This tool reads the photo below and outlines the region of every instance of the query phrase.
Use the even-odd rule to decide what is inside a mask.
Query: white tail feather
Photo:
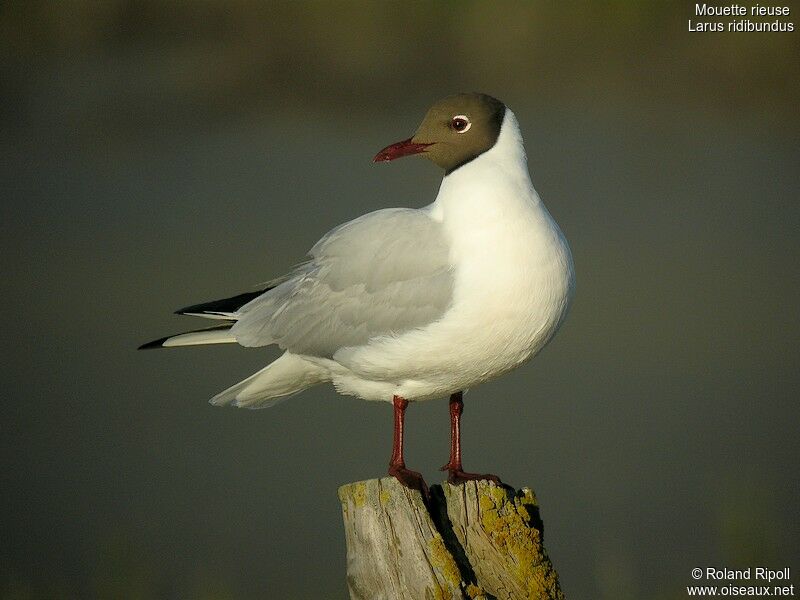
[[[168,338],[162,344],[163,347],[170,347],[200,345],[227,343],[236,343],[236,338],[231,334],[229,329],[224,329],[220,330],[211,330],[191,332],[176,335]]]
[[[210,319],[231,321],[236,320],[240,317],[237,313],[229,312],[212,312],[206,311],[204,312],[186,312],[180,314],[187,316],[192,316]]]
[[[229,405],[253,409],[270,407],[311,386],[329,380],[328,371],[298,356],[287,352],[264,368],[247,378],[213,397],[209,402],[216,406]]]

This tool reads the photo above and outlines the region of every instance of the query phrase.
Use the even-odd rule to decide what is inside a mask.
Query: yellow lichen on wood
[[[493,487],[488,487],[485,495],[481,497],[480,504],[484,512],[481,516],[481,523],[495,544],[506,549],[516,567],[516,576],[523,581],[530,580],[533,576],[534,565],[541,561],[541,556],[538,531],[527,526],[526,520],[518,513],[518,507],[508,497],[503,488]]]
[[[366,502],[366,484],[362,482],[357,482],[351,486],[351,492],[354,503],[357,508],[363,507]]]
[[[347,509],[348,500],[352,500],[354,505],[357,507],[363,507],[366,502],[367,492],[367,482],[362,481],[346,485],[340,487],[338,491],[339,498],[345,512]]]
[[[490,596],[503,600],[563,600],[557,576],[542,544],[538,507],[535,495],[527,488],[515,493],[508,488],[486,481],[467,482],[461,487],[448,485],[444,486],[449,516],[456,534],[475,573],[478,583]]]
[[[434,568],[438,569],[447,582],[457,589],[461,587],[461,574],[455,561],[446,547],[444,542],[441,536],[437,534],[429,541],[430,559],[431,564]]]
[[[530,522],[531,516],[526,508],[529,506],[538,507],[538,504],[534,494],[529,488],[523,488],[520,494],[514,497],[514,503],[519,513],[526,522]]]
[[[466,587],[465,591],[471,600],[477,600],[485,598],[485,591],[480,587],[476,585],[471,583]]]
[[[485,486],[480,490],[479,503],[481,525],[495,547],[504,555],[508,557],[508,568],[515,578],[525,588],[529,598],[541,598],[550,597],[549,592],[557,593],[557,577],[549,561],[543,552],[539,530],[530,526],[531,516],[525,506],[536,505],[535,497],[530,490],[525,490],[521,496],[511,496],[502,488],[494,486]]]
[[[517,500],[522,503],[531,505],[538,506],[538,502],[534,493],[531,489],[526,487],[520,490],[521,494],[517,495]]]

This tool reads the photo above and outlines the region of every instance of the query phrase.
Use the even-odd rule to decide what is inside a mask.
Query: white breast
[[[516,120],[508,110],[497,142],[492,149],[444,178],[437,200],[427,208],[433,218],[441,220],[450,243],[456,278],[452,307],[441,320],[425,328],[369,344],[342,357],[346,371],[333,381],[343,391],[369,398],[391,400],[390,392],[414,400],[434,398],[476,385],[505,373],[535,355],[553,336],[566,315],[574,287],[574,274],[571,255],[564,237],[532,187]]]

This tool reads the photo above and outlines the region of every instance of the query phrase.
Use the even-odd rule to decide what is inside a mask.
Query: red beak
[[[420,153],[424,152],[426,148],[434,144],[431,143],[416,143],[412,142],[413,137],[409,139],[390,145],[378,152],[372,162],[387,162],[401,157]]]

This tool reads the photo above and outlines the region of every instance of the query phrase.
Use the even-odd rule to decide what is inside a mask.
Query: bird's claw
[[[426,500],[429,498],[429,489],[422,475],[418,472],[407,469],[406,466],[390,465],[388,473],[397,479],[401,484],[410,489],[418,490]]]
[[[468,481],[485,480],[493,482],[498,485],[502,485],[500,478],[491,474],[487,474],[469,473],[464,471],[459,467],[454,467],[448,463],[441,468],[442,471],[448,471],[448,482],[454,485],[462,484]]]

